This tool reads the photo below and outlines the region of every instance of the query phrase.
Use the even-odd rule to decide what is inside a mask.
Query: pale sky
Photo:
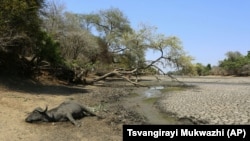
[[[209,63],[212,65],[218,65],[218,61],[225,59],[225,53],[229,51],[238,51],[244,55],[246,55],[248,50],[250,50],[250,0],[59,0],[66,5],[66,11],[85,14],[111,8],[111,7],[120,9],[128,18],[133,28],[136,29],[140,23],[143,23],[158,27],[158,32],[166,35],[167,36],[173,35],[180,38],[184,49],[187,53],[195,58],[194,63],[198,62],[206,65]],[[146,58],[150,59],[156,54],[148,53],[147,54]]]

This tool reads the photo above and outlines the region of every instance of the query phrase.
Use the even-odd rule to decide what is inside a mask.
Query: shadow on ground
[[[62,85],[58,85],[58,83],[42,84],[42,83],[32,79],[22,78],[7,78],[3,76],[0,76],[0,85],[4,87],[5,89],[10,90],[27,93],[34,94],[41,94],[60,95],[64,95],[79,94],[77,93],[81,94],[89,92],[88,90],[83,87],[85,86],[79,86],[65,85],[67,84]]]

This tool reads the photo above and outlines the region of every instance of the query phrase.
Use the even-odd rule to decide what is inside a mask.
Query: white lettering
[[[129,136],[131,136],[131,131],[132,133],[133,129],[127,129],[128,133],[129,131]]]
[[[174,131],[163,131],[160,129],[157,131],[135,131],[132,129],[127,129],[128,135],[131,136],[151,136],[155,138],[158,138],[160,136],[164,136],[168,137],[167,136],[171,138],[173,138],[178,135],[178,129],[177,129]]]
[[[181,136],[224,136],[224,129],[220,130],[217,129],[213,131],[200,131],[195,129],[190,131],[189,129],[181,129]]]

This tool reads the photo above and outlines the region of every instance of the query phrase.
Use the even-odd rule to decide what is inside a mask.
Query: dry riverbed
[[[193,124],[199,120],[209,121],[196,116],[186,115],[175,109],[181,105],[190,105],[189,99],[185,101],[185,93],[189,91],[199,93],[200,96],[209,89],[203,89],[203,86],[193,87],[176,87],[178,83],[172,83],[169,78],[165,78],[158,82],[152,77],[144,77],[142,83],[152,86],[149,88],[136,88],[125,82],[111,81],[107,83],[94,86],[71,86],[58,81],[54,81],[53,79],[36,81],[16,79],[8,79],[0,77],[0,86],[0,140],[7,141],[25,140],[50,141],[76,140],[107,141],[118,141],[122,140],[122,124]],[[76,100],[89,107],[98,114],[104,117],[104,119],[98,119],[94,117],[86,117],[78,121],[83,125],[80,127],[75,127],[69,122],[48,123],[30,124],[24,122],[25,117],[35,108],[39,106],[43,108],[47,105],[52,108],[64,101],[69,99]],[[232,79],[228,79],[220,78],[178,78],[190,85],[198,85],[194,82],[212,82],[210,83],[221,82],[226,83]],[[245,80],[240,79],[236,81],[233,77],[232,82],[241,82],[247,85],[249,79]],[[182,96],[183,92],[182,102],[178,101],[178,95]],[[237,97],[239,102],[244,101]],[[184,110],[185,108],[180,107],[180,111]],[[203,112],[211,112],[206,109]],[[246,119],[243,113],[242,119]],[[242,110],[237,111],[242,114]],[[218,92],[223,90],[216,89]],[[250,90],[244,87],[244,90]],[[231,89],[225,92],[228,93]],[[159,89],[158,86],[163,87]],[[193,111],[189,109],[190,113]]]
[[[195,77],[193,78],[183,77],[178,79],[190,85],[195,85],[196,87],[192,89],[187,89],[184,91],[176,92],[172,92],[165,95],[159,102],[160,107],[166,112],[174,113],[178,118],[183,118],[190,119],[194,122],[198,124],[250,124],[250,77]]]

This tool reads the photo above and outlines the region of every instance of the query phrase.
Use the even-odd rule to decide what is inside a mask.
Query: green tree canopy
[[[249,67],[246,67],[250,64],[250,60],[248,56],[249,55],[243,56],[240,52],[236,51],[234,52],[230,51],[226,53],[227,58],[222,61],[219,62],[219,67],[220,67],[226,70],[228,75],[248,75],[246,74],[249,70],[248,71],[245,69]]]

